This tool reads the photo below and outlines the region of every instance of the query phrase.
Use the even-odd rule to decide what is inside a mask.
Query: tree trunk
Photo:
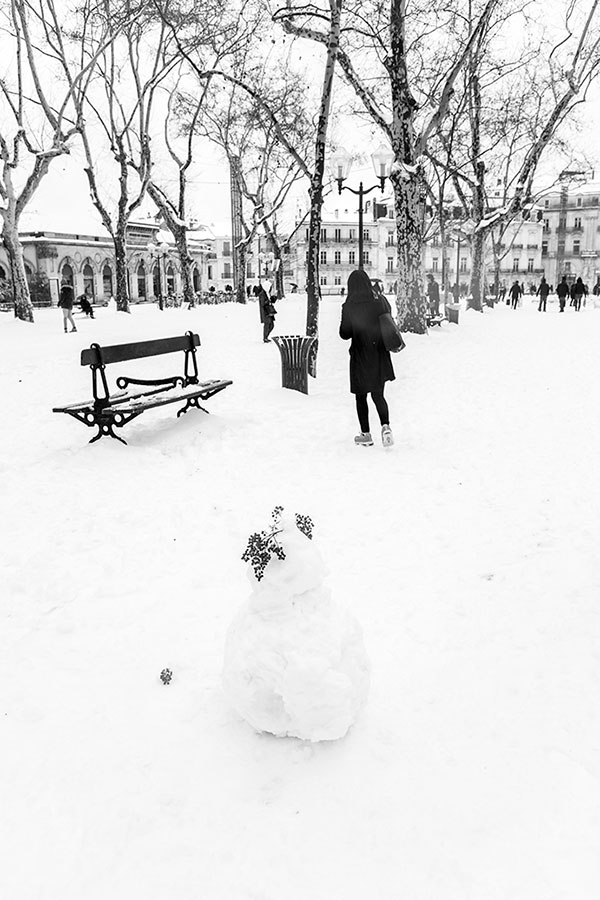
[[[263,224],[264,229],[273,252],[274,260],[273,283],[276,293],[277,298],[280,299],[285,296],[284,285],[282,255],[281,246],[275,230],[266,219]]]
[[[423,288],[422,251],[422,173],[415,157],[415,134],[413,118],[417,104],[410,90],[406,58],[405,39],[405,0],[393,0],[391,7],[390,32],[390,52],[386,64],[390,80],[392,104],[392,121],[391,138],[395,159],[390,178],[394,188],[397,228],[398,264],[397,300],[399,327],[403,330],[419,334],[426,333],[427,304]]]
[[[475,232],[471,239],[471,265],[470,296],[467,303],[467,308],[473,309],[478,311],[482,311],[483,285],[485,274],[484,258],[485,254],[485,236],[480,232]]]
[[[407,180],[400,177],[396,171],[390,176],[394,186],[398,256],[397,307],[398,324],[401,330],[419,334],[427,333],[426,319],[428,312],[428,305],[422,283],[422,231],[420,191],[419,179],[416,175]]]
[[[326,143],[335,68],[338,54],[341,25],[342,0],[330,0],[330,24],[327,45],[327,57],[323,81],[319,118],[315,143],[315,159],[310,190],[311,209],[310,213],[307,281],[307,306],[306,335],[318,338],[318,321],[321,296],[319,281],[319,263],[321,212],[323,200],[323,181],[325,166]],[[309,373],[316,378],[316,364],[319,341],[315,340],[309,362]]]
[[[130,313],[127,277],[127,260],[125,230],[125,225],[120,223],[113,237],[115,252],[116,284],[115,298],[117,307],[117,311]]]
[[[183,290],[183,302],[192,307],[196,305],[196,299],[193,285],[192,270],[192,266],[194,261],[189,252],[187,240],[187,229],[180,227],[172,229],[180,263],[180,272]]]
[[[319,259],[320,245],[321,211],[323,200],[323,188],[322,184],[323,168],[313,175],[310,191],[311,203],[309,226],[308,254],[307,267],[307,306],[306,335],[317,337],[318,333],[318,325],[319,305],[321,298],[319,279]]]
[[[247,242],[243,242],[238,245],[236,254],[234,254],[234,283],[236,302],[243,303],[247,303],[246,284],[248,245]]]
[[[34,323],[33,309],[24,264],[22,248],[18,235],[17,226],[4,218],[2,233],[3,243],[7,253],[11,277],[14,302],[14,311],[15,317],[30,323]]]

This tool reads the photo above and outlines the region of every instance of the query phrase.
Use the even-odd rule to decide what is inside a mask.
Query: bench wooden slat
[[[196,398],[206,399],[233,383],[229,380],[214,380],[182,388],[175,388],[158,395],[141,397],[137,399],[126,399],[115,403],[111,401],[110,405],[102,410],[105,415],[134,412],[153,408],[175,402]]]
[[[98,349],[93,347],[83,350],[81,354],[81,365],[96,365],[113,363],[165,354],[190,349],[190,339],[188,335],[169,338],[165,338],[117,345],[102,346],[99,353]],[[192,334],[193,347],[200,346],[200,339],[198,334]]]
[[[130,391],[124,390],[111,394],[109,401],[107,402],[107,406],[111,406],[116,403],[124,402],[138,398],[161,393],[171,389],[169,386],[160,386],[158,387],[151,387]],[[94,400],[88,400],[77,403],[67,404],[59,408],[53,408],[52,412],[62,412],[66,410],[73,410],[93,408],[94,404]]]

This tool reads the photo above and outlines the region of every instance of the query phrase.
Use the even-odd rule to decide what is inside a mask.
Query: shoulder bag
[[[394,318],[388,311],[379,315],[379,322],[382,340],[385,349],[391,352],[399,352],[406,347],[405,342]]]

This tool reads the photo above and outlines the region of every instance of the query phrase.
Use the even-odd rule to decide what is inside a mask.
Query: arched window
[[[92,301],[95,299],[95,282],[93,268],[87,263],[83,268],[84,291],[89,300]]]
[[[169,265],[166,272],[167,292],[169,294],[175,294],[175,285],[174,272],[173,267]]]
[[[62,266],[61,275],[61,280],[73,286],[74,286],[74,274],[73,269],[70,264],[66,263]]]
[[[137,270],[137,289],[138,297],[142,299],[146,299],[147,294],[146,289],[146,272],[144,262],[140,260]]]
[[[200,281],[200,274],[197,266],[195,266],[193,270],[193,276],[192,274],[193,282],[193,287],[194,291],[199,291],[201,282]]]
[[[113,293],[113,278],[112,271],[109,265],[107,263],[102,270],[103,286],[103,294],[106,299],[110,298]]]

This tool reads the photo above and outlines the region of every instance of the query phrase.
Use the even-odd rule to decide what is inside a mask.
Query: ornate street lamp
[[[376,175],[380,183],[365,189],[361,180],[358,190],[349,187],[343,183],[347,178],[352,164],[352,160],[349,154],[343,150],[332,156],[330,160],[330,171],[332,176],[337,182],[339,195],[344,189],[358,196],[359,200],[358,212],[359,216],[358,228],[359,232],[359,253],[358,268],[362,270],[364,266],[364,260],[363,245],[364,241],[363,226],[364,205],[363,200],[365,195],[378,188],[383,192],[386,180],[389,176],[394,156],[393,152],[382,144],[371,156]]]
[[[159,309],[164,310],[164,305],[163,282],[166,287],[165,259],[169,256],[170,250],[170,246],[166,241],[149,242],[146,247],[152,261],[157,260],[158,265]]]

